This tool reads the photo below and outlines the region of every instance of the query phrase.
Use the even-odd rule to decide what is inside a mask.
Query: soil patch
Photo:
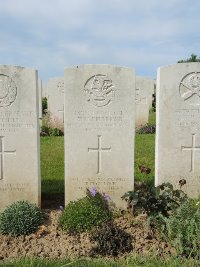
[[[56,259],[87,257],[91,256],[91,251],[96,245],[95,243],[90,241],[89,235],[86,232],[79,235],[70,235],[62,231],[58,226],[58,220],[62,211],[58,209],[42,209],[45,215],[45,219],[43,224],[36,233],[26,236],[13,237],[6,235],[0,235],[0,261],[9,260],[24,257],[38,257]],[[150,233],[147,224],[147,217],[143,215],[133,218],[133,216],[127,214],[115,219],[114,223],[121,229],[131,235],[132,239],[133,253],[143,255],[149,253],[156,255],[164,256],[168,254],[174,254],[175,250],[166,243],[158,239],[155,233]]]

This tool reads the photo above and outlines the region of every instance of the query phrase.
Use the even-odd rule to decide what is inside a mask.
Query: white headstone
[[[62,123],[64,123],[64,78],[62,77],[57,77],[49,80],[47,84],[48,98],[48,109],[50,112],[53,119],[57,120]]]
[[[152,80],[150,78],[144,77],[136,76],[136,95],[135,99],[136,103],[136,128],[143,126],[148,123],[149,114],[149,110],[152,104],[152,89],[154,85]]]
[[[19,200],[27,200],[40,205],[40,159],[38,107],[37,72],[31,69],[20,67],[1,65],[0,68],[0,210],[2,210],[8,205]]]
[[[126,191],[133,190],[134,182],[134,135],[135,113],[135,75],[134,70],[127,68],[109,65],[83,65],[65,69],[65,84],[66,88],[65,101],[65,131],[66,135],[65,144],[65,199],[66,203],[79,198],[85,195],[86,188],[90,189],[94,186],[101,192],[108,194],[117,206],[124,207],[125,203],[120,198]]]
[[[160,184],[164,182],[169,182],[173,184],[175,188],[179,188],[179,182],[182,178],[186,180],[186,184],[182,189],[191,197],[197,197],[200,193],[200,110],[200,63],[179,63],[179,64],[163,67],[158,70],[157,91],[157,101],[156,105],[157,111],[156,148],[156,185]]]
[[[38,80],[38,90],[39,104],[39,116],[40,122],[41,124],[42,114],[42,81],[39,77]]]

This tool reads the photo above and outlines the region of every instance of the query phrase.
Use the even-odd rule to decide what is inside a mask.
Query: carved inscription
[[[3,183],[5,184],[0,184],[0,192],[10,192],[8,191],[22,192],[28,188],[30,188],[30,184],[26,183],[18,183],[14,184],[8,183]]]
[[[127,186],[125,185],[131,181],[125,178],[117,178],[105,177],[87,178],[81,179],[77,177],[75,178],[76,177],[72,178],[71,177],[72,185],[73,189],[76,190],[81,190],[79,191],[85,192],[86,188],[91,188],[94,186],[95,186],[97,190],[105,192],[109,194],[116,194],[119,190],[123,192],[125,189],[124,185]]]
[[[14,82],[11,77],[7,76],[9,75],[0,74],[0,107],[4,107],[9,106],[15,101],[17,94],[17,88]]]
[[[85,129],[87,131],[102,130],[108,131],[113,128],[118,128],[125,127],[125,125],[130,124],[130,120],[126,118],[126,114],[121,111],[105,111],[101,110],[89,111],[82,110],[78,111],[74,111],[73,116],[73,120],[69,123],[67,125],[69,130],[71,128],[81,127]]]
[[[101,153],[104,152],[109,152],[111,151],[111,147],[107,148],[103,148],[101,145],[101,137],[103,136],[99,135],[98,136],[98,147],[96,148],[88,148],[88,152],[97,152],[97,174],[100,174],[101,172]]]
[[[135,99],[136,102],[135,103],[139,105],[139,104],[142,105],[143,104],[147,104],[147,98],[146,97],[142,97],[141,94],[140,89],[138,88],[136,88]]]
[[[4,132],[2,133],[9,132],[16,132],[21,129],[32,129],[36,127],[36,121],[35,119],[33,124],[33,119],[36,118],[36,112],[30,111],[2,111],[4,110],[0,111],[0,132]]]
[[[114,96],[114,92],[115,86],[113,85],[113,81],[110,79],[105,75],[100,74],[96,74],[88,79],[85,84],[84,87],[84,91],[86,95],[87,99],[87,101],[95,106],[100,107],[106,106],[107,105],[111,103]]]
[[[16,155],[16,150],[11,151],[5,150],[4,143],[4,138],[5,138],[4,136],[0,136],[0,165],[1,169],[0,174],[0,180],[3,180],[4,178],[4,156],[7,155]]]
[[[180,95],[183,100],[187,102],[190,101],[189,104],[196,105],[200,105],[200,73],[198,72],[192,72],[183,77],[183,78],[180,83],[179,89]]]
[[[179,109],[175,110],[175,125],[177,129],[182,131],[182,130],[186,129],[190,131],[195,132],[200,130],[200,109],[198,108],[193,108],[191,109]]]
[[[182,146],[182,148],[181,146],[182,151],[190,151],[191,153],[190,159],[191,157],[190,164],[190,168],[189,172],[193,172],[194,171],[195,155],[195,151],[200,151],[200,147],[196,147],[195,144],[195,134],[192,134],[192,143],[191,147]]]

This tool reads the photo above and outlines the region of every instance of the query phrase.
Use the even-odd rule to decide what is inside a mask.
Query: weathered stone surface
[[[152,104],[152,96],[153,92],[154,84],[153,80],[149,78],[140,76],[136,76],[136,128],[143,126],[148,123],[149,113],[149,109],[151,108]]]
[[[65,84],[66,88],[65,101],[65,182],[65,191],[66,203],[84,196],[87,188],[91,189],[94,185],[100,191],[108,194],[118,207],[124,207],[126,203],[121,200],[121,196],[127,191],[133,189],[134,183],[134,136],[135,114],[135,77],[134,70],[110,65],[84,65],[65,69]]]
[[[5,207],[13,202],[20,200],[27,200],[40,205],[40,167],[39,130],[38,108],[37,73],[36,71],[31,69],[20,67],[0,65],[0,210],[3,210]]]
[[[157,109],[156,157],[156,185],[166,182],[170,182],[177,188],[179,188],[179,182],[181,179],[185,179],[187,184],[182,188],[190,197],[194,197],[200,195],[200,110],[200,63],[182,63],[180,64],[163,67],[158,70],[157,93],[157,101],[156,105]]]
[[[63,124],[64,120],[64,78],[62,77],[57,77],[49,80],[47,84],[48,103],[48,109],[50,112],[53,120],[55,120],[55,124],[57,120],[59,124],[61,121]]]
[[[42,81],[39,77],[38,80],[38,91],[39,105],[39,116],[40,122],[41,124],[42,114]]]

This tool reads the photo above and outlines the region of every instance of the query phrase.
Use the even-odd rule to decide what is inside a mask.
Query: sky
[[[136,75],[156,78],[157,67],[174,64],[179,60],[189,58],[192,53],[200,56],[200,0],[194,0],[81,0],[0,0],[0,64],[9,64],[37,69],[41,79],[46,82],[51,78],[64,75],[64,68],[84,64],[112,64],[136,69]]]

